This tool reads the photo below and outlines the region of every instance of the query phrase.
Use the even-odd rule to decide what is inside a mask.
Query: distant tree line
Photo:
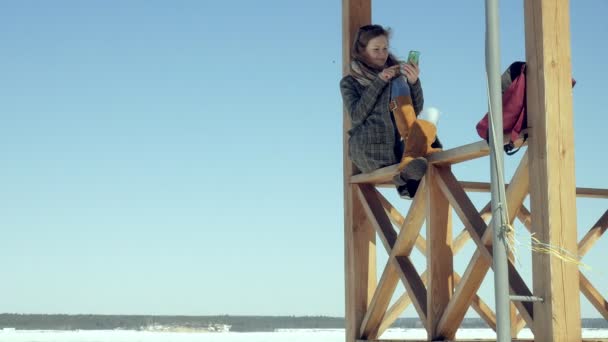
[[[115,329],[138,330],[157,325],[168,327],[178,327],[200,329],[217,324],[231,325],[230,331],[242,332],[265,331],[273,331],[277,329],[340,329],[345,327],[344,318],[339,317],[317,316],[233,316],[226,315],[218,316],[158,316],[136,315],[73,315],[51,314],[14,314],[6,313],[0,315],[0,328],[15,328],[21,330],[111,330]],[[422,324],[418,318],[400,318],[391,326],[397,328],[423,328]],[[600,319],[583,319],[582,324],[584,328],[591,328],[604,329],[608,328],[608,320]],[[488,327],[483,320],[476,318],[466,318],[461,325],[462,328],[481,328]]]

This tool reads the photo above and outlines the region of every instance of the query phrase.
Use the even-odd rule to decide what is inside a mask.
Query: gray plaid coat
[[[390,96],[390,84],[377,76],[368,87],[362,86],[354,77],[347,75],[340,82],[340,89],[345,107],[350,116],[352,127],[348,132],[349,136],[349,155],[354,164],[364,173],[370,172],[380,168],[398,163],[401,159],[403,150],[403,143],[397,130],[392,113],[389,108]],[[424,102],[423,93],[419,79],[415,84],[410,85],[410,89],[415,112],[419,114],[423,107]]]

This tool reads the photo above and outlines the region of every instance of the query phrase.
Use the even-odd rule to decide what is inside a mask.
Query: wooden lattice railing
[[[489,205],[478,212],[467,195],[466,191],[487,191],[488,183],[459,182],[451,171],[451,165],[487,155],[488,147],[484,141],[433,154],[429,159],[431,165],[420,189],[404,218],[383,198],[375,187],[389,185],[397,166],[358,176],[348,156],[348,132],[351,127],[349,116],[345,111],[343,128],[345,260],[346,290],[346,342],[376,339],[409,304],[413,305],[428,331],[430,340],[453,337],[468,308],[472,306],[492,328],[497,324],[494,314],[476,294],[492,262],[491,234],[485,220],[490,219]],[[601,217],[577,246],[576,218],[575,175],[569,6],[568,0],[536,0],[524,2],[527,126],[530,131],[528,148],[507,188],[508,217],[511,222],[518,217],[542,242],[561,248],[584,255],[606,230],[606,213]],[[528,324],[538,341],[579,341],[581,337],[579,289],[603,316],[607,318],[608,302],[575,265],[543,253],[534,253],[532,257],[533,275],[533,290],[529,288],[511,262],[509,266],[510,287],[513,294],[542,296],[544,302],[516,302],[511,309],[512,332],[516,333]],[[354,37],[359,27],[372,23],[371,0],[342,0],[343,73],[348,74]],[[477,249],[464,273],[460,275],[453,273],[453,257],[468,239],[473,239]],[[389,254],[389,259],[380,279],[376,283],[376,234]],[[416,246],[427,255],[427,270],[419,274],[410,258],[410,253]],[[466,229],[452,240],[451,207],[455,211]],[[576,196],[608,198],[608,190],[578,188]],[[389,308],[390,300],[400,279],[408,292]],[[427,228],[426,241],[418,235],[425,219]],[[531,214],[522,204],[529,192]],[[401,227],[398,233],[392,225]]]
[[[430,167],[404,217],[375,187],[390,186],[390,181],[396,172],[396,166],[387,167],[371,173],[352,176],[351,181],[355,194],[361,202],[365,220],[373,227],[389,256],[388,260],[372,295],[361,323],[359,340],[376,340],[398,317],[412,303],[431,339],[443,338],[453,339],[469,307],[473,308],[491,328],[496,329],[496,315],[477,293],[492,263],[492,235],[486,220],[491,219],[490,202],[478,212],[466,192],[489,191],[489,184],[477,182],[459,182],[451,171],[452,164],[485,156],[490,152],[485,141],[475,143],[437,153],[429,157]],[[528,155],[527,149],[506,188],[508,216],[511,223],[517,218],[531,231],[531,214],[523,203],[528,194],[530,185]],[[534,315],[532,302],[513,302],[511,311],[512,333],[515,337],[526,325],[534,332]],[[604,318],[608,319],[608,302],[580,271],[580,290]],[[584,256],[606,230],[608,226],[608,209],[578,244],[579,256]],[[458,253],[470,238],[476,245],[476,250],[462,276],[453,270],[453,256]],[[509,280],[512,294],[532,296],[532,292],[509,258]],[[608,189],[576,188],[577,197],[608,198]],[[410,257],[414,247],[427,257],[427,269],[419,274]],[[452,240],[451,207],[465,226],[462,231]],[[407,291],[389,307],[400,279]],[[426,239],[419,233],[426,219],[427,235]]]

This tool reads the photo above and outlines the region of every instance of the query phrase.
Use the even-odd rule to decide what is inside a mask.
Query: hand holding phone
[[[411,50],[408,55],[407,62],[400,62],[400,70],[401,74],[405,76],[410,84],[414,84],[417,82],[420,71],[419,68],[419,60],[420,52],[413,50]]]

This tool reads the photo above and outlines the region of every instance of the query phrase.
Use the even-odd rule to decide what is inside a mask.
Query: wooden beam
[[[443,337],[450,338],[454,338],[457,330],[460,325],[482,282],[488,270],[491,266],[492,261],[481,256],[479,247],[475,252],[462,277],[462,280],[456,285],[454,293],[439,323],[438,330]]]
[[[600,293],[579,270],[579,286],[582,293],[599,312],[608,320],[608,303],[604,297]],[[580,257],[584,256],[601,235],[603,231],[600,234],[601,228],[605,231],[608,217],[608,209],[579,243],[579,255]],[[523,205],[518,216],[529,232],[532,232],[530,217],[530,212]]]
[[[491,259],[493,251],[491,245],[491,229],[488,229],[484,221],[479,217],[475,208],[466,194],[458,184],[454,176],[451,172],[440,171],[439,176],[441,187],[461,219],[466,224],[476,228],[470,230],[472,237],[480,249],[482,256]],[[512,260],[508,260],[509,283],[512,294],[527,296],[533,295],[513,264]],[[531,325],[533,321],[532,306],[530,302],[514,302],[526,321]],[[478,237],[473,235],[481,229],[482,233]],[[513,215],[509,215],[509,222],[512,222]]]
[[[426,193],[421,190],[415,197],[406,217],[402,223],[402,227],[390,251],[389,259],[381,277],[377,288],[361,326],[362,338],[377,338],[380,324],[389,305],[399,280],[396,264],[389,260],[398,255],[409,255],[414,245],[424,220],[424,209],[426,202]],[[424,187],[424,178],[420,185]],[[386,209],[386,203],[382,206]],[[379,193],[378,197],[383,198]],[[385,200],[380,199],[379,203]]]
[[[578,254],[581,258],[588,252],[597,241],[605,232],[608,228],[608,209],[604,213],[580,241],[578,244]]]
[[[361,201],[364,212],[366,213],[384,246],[387,252],[390,253],[394,246],[397,238],[397,234],[381,204],[379,199],[377,190],[372,186],[368,184],[360,184],[357,193]]]
[[[489,148],[485,140],[478,142],[439,152],[433,154],[428,157],[429,163],[437,165],[449,165],[469,160],[475,159],[480,157],[487,156],[489,152]],[[392,183],[392,177],[398,173],[397,164],[396,164],[368,173],[355,175],[351,177],[351,183],[362,183],[381,184]]]
[[[454,286],[453,271],[451,208],[447,198],[441,190],[438,181],[440,169],[449,172],[450,167],[438,167],[430,165],[426,175],[426,186],[427,198],[426,211],[427,233],[427,249],[426,254],[427,268],[429,276],[427,288],[427,320],[429,337],[432,341],[441,337],[437,330],[438,324],[452,295]]]
[[[359,327],[367,310],[368,304],[371,299],[376,287],[376,234],[365,214],[358,196],[351,196],[358,191],[357,185],[349,185],[350,189],[348,195],[351,206],[345,210],[348,218],[345,222],[345,281],[346,285],[345,294],[345,307],[346,335],[352,338],[346,341],[353,341],[360,336]]]
[[[419,191],[412,202],[407,215],[403,223],[396,242],[390,253],[390,257],[403,256],[409,256],[415,245],[426,216],[427,220],[429,215],[426,215],[425,208],[428,208],[428,194],[424,191]],[[420,185],[422,189],[426,188],[426,185],[428,177],[424,177]]]
[[[538,0],[524,2],[526,54],[527,67],[526,72],[528,126],[531,134],[529,139],[530,167],[530,178],[535,180],[530,186],[530,198],[533,230],[536,238],[557,248],[575,252],[577,248],[576,192],[575,175],[572,96],[569,4],[569,0]],[[581,323],[578,266],[544,253],[533,253],[532,260],[534,295],[544,298],[543,302],[534,302],[535,322],[533,331],[536,341],[573,341],[581,339]]]
[[[605,319],[608,320],[608,302],[600,293],[581,272],[579,275],[579,282],[581,291],[588,300]]]
[[[577,187],[576,189],[576,193],[577,197],[582,198],[597,198],[604,199],[608,198],[608,189],[589,188]]]
[[[452,299],[446,308],[446,312],[440,322],[439,329],[445,337],[454,336],[472,300],[473,296],[477,291],[491,265],[491,259],[486,259],[483,255],[483,248],[478,248],[475,252],[463,276],[462,280],[456,287]],[[527,194],[529,184],[528,161],[527,151],[521,161],[512,178],[511,183],[507,189],[506,194],[509,220],[512,222],[520,206]],[[483,236],[482,245],[491,242],[491,229],[487,229],[486,234]],[[526,320],[530,327],[532,325],[532,316],[529,314]],[[467,198],[463,198],[463,202],[471,202]],[[451,176],[451,183],[456,181]],[[461,205],[453,198],[457,205]],[[461,192],[459,199],[463,197]]]
[[[392,297],[399,281],[399,276],[394,263],[389,260],[386,265],[379,281],[377,287],[361,325],[361,338],[366,339],[373,339],[378,337],[378,330],[381,322],[385,314],[386,309],[389,305]]]
[[[451,165],[466,161],[475,159],[489,155],[489,147],[486,141],[482,140],[477,142],[431,154],[428,159],[429,163],[436,165]]]
[[[519,332],[525,328],[526,324],[525,320],[524,320],[520,314],[518,314],[516,320],[515,320],[511,322],[512,328],[512,336],[516,336],[520,333]]]
[[[411,303],[411,299],[408,292],[406,292],[399,297],[397,301],[389,308],[381,324],[377,335],[380,336],[393,324],[398,317]],[[496,318],[494,313],[484,301],[476,294],[473,294],[472,307],[480,316],[492,329],[496,330]],[[424,285],[427,285],[428,276],[428,272],[425,270],[421,276]],[[459,282],[461,278],[457,272],[454,272],[454,281],[456,285]]]
[[[473,308],[486,323],[491,328],[496,331],[496,318],[495,314],[489,306],[476,294],[474,294],[471,304]],[[461,281],[461,277],[459,276],[457,272],[454,272],[454,276],[455,284],[457,284]]]
[[[380,336],[393,324],[398,317],[412,302],[408,291],[402,294],[388,310],[385,315],[378,329],[377,335]],[[424,271],[421,277],[424,286],[426,286],[428,279],[428,272]]]
[[[372,185],[362,183],[359,187],[359,195],[362,200],[362,205],[364,210],[367,214],[372,226],[374,227],[389,254],[391,253],[396,242],[396,234],[388,217],[378,198],[377,191]],[[427,299],[426,290],[413,264],[408,256],[398,256],[394,257],[391,255],[388,262],[392,262],[398,273],[404,285],[411,295],[413,304],[417,311],[422,322],[427,323]],[[386,289],[390,289],[389,285],[390,277],[387,281]]]
[[[461,250],[471,237],[470,233],[468,231],[465,227],[461,232],[454,240],[453,245],[453,249],[455,255]],[[488,202],[479,213],[483,221],[491,217],[491,202]]]
[[[402,229],[403,224],[404,226],[405,218],[401,214],[385,197],[378,193],[378,197],[387,214],[390,220],[393,224],[398,230]],[[419,234],[415,243],[418,250],[424,255],[426,254],[426,240]],[[419,187],[423,187],[424,177]]]
[[[604,198],[608,198],[608,189],[578,187],[576,187],[576,194],[577,198],[597,198],[601,199]],[[466,192],[490,192],[490,183],[486,182],[459,181],[461,185]],[[508,183],[504,185],[507,187]]]
[[[355,187],[350,185],[350,178],[357,171],[349,158],[348,149],[348,131],[351,127],[348,113],[343,110],[343,130],[342,134],[343,148],[344,219],[345,273],[345,300],[346,342],[352,342],[359,338],[360,333],[359,329],[367,308],[368,304],[375,289],[376,275],[375,233],[365,218],[359,198],[354,195]],[[349,71],[351,49],[356,31],[360,26],[371,23],[371,0],[342,0],[342,58],[343,74],[346,75]]]
[[[405,256],[400,256],[390,259],[398,265],[398,271],[402,281],[406,289],[409,293],[413,304],[422,322],[427,329],[428,333],[427,308],[427,293],[424,284],[409,257]]]

